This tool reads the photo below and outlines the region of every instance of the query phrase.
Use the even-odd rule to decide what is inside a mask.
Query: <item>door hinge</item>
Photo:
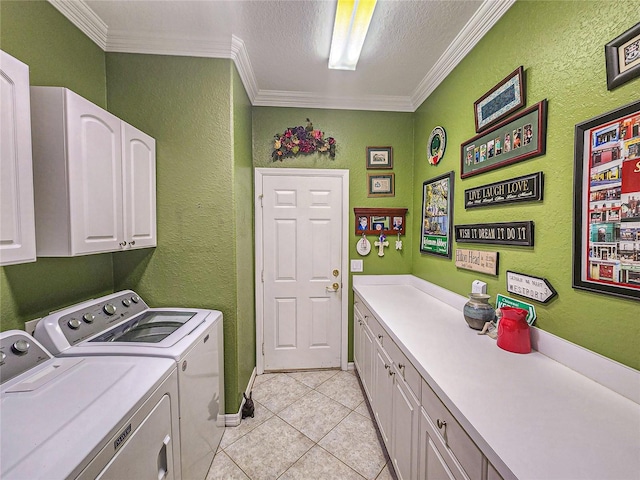
[[[264,270],[261,270],[261,282],[264,283]]]
[[[264,347],[264,341],[262,344],[262,354],[264,357],[265,352]]]
[[[258,197],[260,201],[260,205],[262,209],[263,206],[263,194],[260,194]]]

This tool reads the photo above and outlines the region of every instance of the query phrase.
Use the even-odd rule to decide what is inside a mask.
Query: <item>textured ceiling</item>
[[[327,68],[335,8],[334,0],[198,0],[48,0],[106,51],[132,52],[230,58],[235,61],[253,105],[293,106],[408,111],[414,111],[475,44],[508,9],[515,0],[379,0],[356,71],[331,70]]]

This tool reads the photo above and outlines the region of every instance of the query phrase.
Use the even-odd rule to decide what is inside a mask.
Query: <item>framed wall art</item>
[[[427,145],[427,153],[428,163],[431,165],[437,165],[444,155],[446,148],[446,132],[444,128],[440,126],[436,126],[432,131],[429,137]]]
[[[394,173],[390,173],[386,174],[367,174],[368,193],[368,197],[391,197],[395,196],[394,185]]]
[[[366,169],[393,169],[392,147],[366,147]]]
[[[474,104],[474,115],[476,132],[479,133],[525,105],[524,71],[523,66],[520,66],[512,72],[478,100]]]
[[[354,207],[355,221],[355,235],[379,235],[382,233],[389,235],[405,235],[405,218],[408,208],[374,208]]]
[[[424,253],[452,258],[452,240],[451,229],[453,217],[454,179],[455,173],[452,171],[438,177],[425,181],[423,185],[422,218],[420,252]]]
[[[573,288],[640,300],[640,100],[576,125],[575,130],[574,198]]]
[[[500,123],[468,140],[461,145],[461,162],[460,177],[464,178],[508,165],[544,154],[546,150],[546,133],[547,101],[546,99],[506,119]]]
[[[636,77],[640,76],[640,22],[633,27],[607,44],[605,46],[605,56],[607,76],[607,89],[611,90],[623,84]]]

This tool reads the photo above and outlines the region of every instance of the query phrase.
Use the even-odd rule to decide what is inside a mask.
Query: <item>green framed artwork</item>
[[[506,119],[500,123],[461,144],[461,164],[460,175],[462,179],[544,154],[546,150],[546,131],[547,101],[546,99]]]

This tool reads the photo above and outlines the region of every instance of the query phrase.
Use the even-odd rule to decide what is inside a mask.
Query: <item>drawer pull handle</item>
[[[437,422],[436,422],[439,429],[446,428],[447,423],[445,422],[447,421],[442,421],[439,419],[437,419]]]
[[[389,365],[385,363],[385,369],[389,370],[390,369],[390,365]]]
[[[391,376],[395,375],[395,372],[393,370],[389,369],[389,376]]]
[[[383,339],[383,335],[379,334],[378,337],[378,339],[382,340]]]
[[[400,370],[404,370],[405,366],[404,364],[399,364],[398,366]]]

